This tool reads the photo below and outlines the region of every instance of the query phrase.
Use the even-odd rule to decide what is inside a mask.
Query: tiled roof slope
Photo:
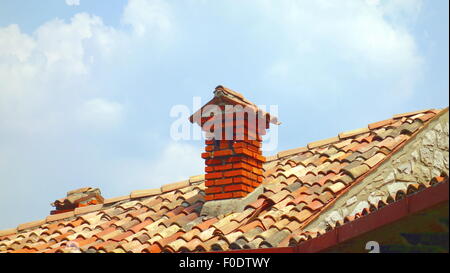
[[[20,225],[14,229],[0,231],[0,252],[151,252],[212,251],[249,248],[278,247],[287,246],[318,235],[322,232],[306,233],[304,227],[313,219],[330,203],[337,199],[345,188],[349,188],[361,177],[375,170],[382,161],[394,153],[436,116],[449,109],[441,110],[429,110],[397,115],[390,119],[370,124],[364,128],[339,134],[337,137],[311,143],[305,147],[282,152],[268,158],[268,162],[264,164],[265,173],[264,190],[255,202],[247,205],[243,211],[217,217],[201,216],[200,212],[204,202],[204,192],[205,188],[203,176],[192,177],[187,181],[166,185],[158,189],[135,191],[127,196],[109,199],[102,204],[78,208],[73,211],[49,216],[45,219]],[[425,183],[408,188],[408,193],[429,187],[432,183]],[[360,213],[346,218],[346,222],[371,211],[366,209]],[[380,205],[395,201],[395,197],[380,201]],[[445,180],[441,176],[433,178],[433,183]]]

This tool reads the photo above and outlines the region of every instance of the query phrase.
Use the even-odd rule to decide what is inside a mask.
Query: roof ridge
[[[190,176],[189,179],[171,183],[165,184],[158,188],[139,190],[133,190],[130,194],[123,196],[108,198],[104,200],[104,203],[76,208],[71,211],[48,216],[42,219],[37,220],[20,224],[16,227],[2,230],[0,230],[0,237],[7,236],[36,228],[44,224],[75,217],[103,209],[105,206],[109,207],[119,202],[127,200],[131,201],[131,200],[140,198],[156,196],[187,187],[200,184],[204,179],[204,174],[198,175]]]
[[[380,128],[380,127],[394,123],[394,121],[400,119],[404,117],[409,117],[414,116],[420,114],[424,114],[432,112],[437,115],[443,112],[448,109],[448,107],[441,109],[436,109],[432,108],[418,111],[402,113],[403,114],[395,114],[390,118],[386,120],[370,123],[365,127],[360,128],[346,131],[340,133],[336,136],[325,139],[314,141],[309,143],[305,146],[281,151],[274,155],[266,157],[267,161],[268,162],[280,159],[295,154],[331,144],[353,137],[367,133],[374,129]]]

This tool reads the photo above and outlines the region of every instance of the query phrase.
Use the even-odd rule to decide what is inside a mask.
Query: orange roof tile
[[[210,216],[201,215],[205,190],[204,175],[194,176],[184,181],[165,185],[158,189],[132,191],[129,195],[115,198],[105,199],[103,204],[82,207],[70,212],[52,215],[45,219],[19,225],[17,228],[0,231],[0,252],[153,252],[204,251],[286,246],[316,237],[318,233],[304,232],[303,228],[360,179],[367,175],[401,147],[431,119],[444,111],[428,110],[397,115],[391,119],[370,124],[364,128],[342,133],[332,138],[308,144],[307,148],[298,148],[281,152],[274,156],[264,165],[266,179],[262,185],[263,191],[253,202],[244,206],[242,211],[226,215]],[[413,183],[404,190],[404,194],[410,194],[444,181],[444,177],[438,176],[433,178],[429,184]],[[356,214],[348,216],[336,226],[370,213],[370,209],[366,209]],[[378,208],[401,197],[398,193],[385,200],[380,200]],[[241,95],[225,89],[225,91],[242,100]]]

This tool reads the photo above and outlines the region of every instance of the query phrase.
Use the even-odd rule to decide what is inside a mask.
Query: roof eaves
[[[313,253],[323,251],[338,244],[396,221],[402,218],[435,206],[444,202],[448,202],[448,194],[449,190],[448,177],[445,180],[433,185],[413,194],[409,194],[404,198],[398,199],[387,205],[377,209],[376,213],[370,213],[366,215],[345,223],[324,233],[318,234],[314,236],[309,236],[304,238],[294,245],[290,245],[286,247],[262,248],[219,251],[212,251],[216,253]],[[299,234],[303,237],[306,234]]]

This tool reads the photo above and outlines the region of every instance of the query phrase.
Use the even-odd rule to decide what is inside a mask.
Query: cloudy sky
[[[49,0],[43,1],[1,0],[0,9],[0,228],[8,228],[47,216],[51,208],[50,203],[70,190],[85,186],[99,187],[105,197],[127,195],[131,190],[152,188],[203,173],[203,163],[200,157],[203,141],[175,141],[170,136],[170,127],[175,118],[170,116],[171,107],[180,104],[192,108],[193,96],[199,96],[204,102],[211,98],[214,87],[221,84],[238,91],[257,104],[277,105],[280,120],[278,146],[265,154],[305,145],[309,142],[334,136],[340,132],[362,127],[368,123],[388,118],[393,114],[429,108],[440,108],[448,106],[449,72],[449,2],[445,0],[355,0],[327,1],[293,0],[217,1],[195,0],[176,1],[148,0],[111,1],[93,0]]]

